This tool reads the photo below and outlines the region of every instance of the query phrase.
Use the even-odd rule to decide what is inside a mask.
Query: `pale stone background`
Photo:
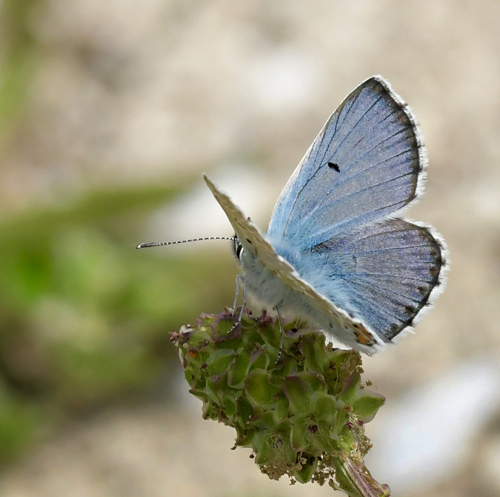
[[[40,68],[30,85],[27,118],[7,150],[0,168],[0,206],[5,213],[40,203],[60,203],[97,185],[168,181],[181,174],[192,175],[194,193],[170,212],[170,224],[159,214],[152,222],[151,234],[165,221],[175,237],[230,233],[229,227],[203,188],[198,172],[208,171],[264,229],[279,191],[330,113],[351,89],[373,73],[382,73],[413,108],[421,123],[430,156],[427,195],[408,215],[434,225],[449,242],[452,264],[447,291],[415,333],[384,354],[365,360],[365,369],[377,390],[388,397],[388,404],[366,429],[376,446],[368,461],[375,477],[390,484],[397,496],[494,496],[500,494],[500,413],[498,364],[500,356],[500,3],[494,0],[425,2],[310,0],[269,1],[121,0],[45,0],[32,11],[32,33],[40,43]],[[244,450],[230,451],[233,436],[229,429],[201,420],[199,404],[185,396],[181,382],[175,406],[113,411],[69,428],[0,477],[0,495],[12,497],[51,496],[251,496],[331,495],[328,488],[303,487],[265,481]]]

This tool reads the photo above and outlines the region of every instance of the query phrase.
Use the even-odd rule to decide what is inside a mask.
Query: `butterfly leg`
[[[240,283],[242,287],[243,291],[243,298],[238,319],[238,323],[241,323],[242,318],[245,310],[246,309],[247,299],[247,294],[246,285],[244,277],[245,276],[239,275]]]
[[[241,286],[243,290],[243,300],[242,304],[238,318],[237,325],[241,322],[246,305],[247,301],[247,295],[245,281],[243,275],[237,275],[236,278],[235,296],[233,304],[233,316],[235,316],[237,305],[239,295],[240,287]]]
[[[275,359],[275,364],[278,364],[279,360],[280,360],[283,346],[284,334],[284,330],[281,316],[279,312],[279,308],[277,306],[273,308],[275,309],[277,313],[277,317],[280,330],[280,341],[279,348],[276,360]]]
[[[235,315],[237,303],[239,295],[239,291],[242,277],[242,275],[237,275],[235,279],[235,295],[232,308],[233,308],[233,316]]]
[[[237,320],[231,328],[228,333],[231,333],[237,326],[241,324],[242,319],[244,311],[246,307],[247,299],[247,295],[245,281],[243,275],[237,275],[236,278],[235,296],[233,304],[233,310],[232,315],[235,316],[237,305],[239,295],[240,287],[241,286],[243,290],[243,300]]]

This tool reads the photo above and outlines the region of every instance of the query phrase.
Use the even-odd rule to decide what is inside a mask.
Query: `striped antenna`
[[[213,236],[211,237],[205,237],[183,240],[179,241],[159,242],[148,242],[142,243],[136,246],[136,249],[139,249],[153,247],[157,247],[170,245],[186,243],[202,241],[213,240],[234,240],[234,237],[229,237]]]

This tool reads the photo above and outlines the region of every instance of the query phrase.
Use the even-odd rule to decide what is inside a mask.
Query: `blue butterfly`
[[[264,306],[273,308],[281,315],[306,319],[310,325],[320,328],[327,336],[357,350],[371,355],[411,329],[444,289],[447,250],[443,239],[433,228],[401,218],[402,211],[423,193],[427,156],[417,119],[407,105],[382,77],[374,75],[350,93],[328,120],[287,183],[278,200],[266,236],[205,176],[206,182],[235,230],[234,249],[241,265],[244,300],[247,292]]]

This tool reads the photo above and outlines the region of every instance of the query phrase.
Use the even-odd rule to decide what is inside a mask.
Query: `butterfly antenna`
[[[232,240],[235,238],[233,237],[211,236],[213,237],[203,237],[184,240],[177,241],[161,242],[148,242],[142,243],[136,246],[136,249],[139,249],[153,247],[157,247],[171,245],[187,243],[194,242],[212,240]]]

